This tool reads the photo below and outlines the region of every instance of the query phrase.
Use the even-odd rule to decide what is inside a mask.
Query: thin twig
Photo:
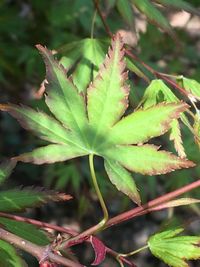
[[[106,21],[104,16],[101,11],[99,5],[99,0],[93,0],[94,5],[101,19],[106,32],[107,32],[108,35],[112,38],[113,35]]]
[[[200,179],[196,181],[180,188],[176,190],[161,196],[141,206],[128,211],[114,217],[107,221],[106,228],[108,228],[112,226],[128,220],[142,215],[147,213],[151,212],[150,208],[155,207],[157,206],[155,205],[159,205],[175,198],[196,188],[200,187]]]
[[[42,222],[38,220],[27,218],[25,218],[21,216],[9,214],[1,212],[0,213],[0,217],[2,217],[17,221],[22,222],[28,223],[36,226],[40,228],[45,228],[54,230],[59,232],[63,232],[68,234],[72,236],[73,236],[77,235],[77,231],[76,231],[71,228],[67,227],[63,227],[48,223],[44,222]]]

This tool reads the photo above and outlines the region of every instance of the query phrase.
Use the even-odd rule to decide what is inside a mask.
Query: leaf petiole
[[[120,257],[129,257],[138,253],[148,248],[150,246],[146,245],[138,249],[133,251],[126,254],[120,254],[122,253],[118,254],[117,258],[120,259]]]
[[[99,187],[98,185],[96,176],[94,166],[94,154],[90,154],[89,157],[89,161],[90,171],[94,187],[98,197],[103,213],[103,219],[99,222],[97,226],[99,225],[99,226],[95,232],[97,232],[102,229],[108,220],[109,217],[107,209]]]

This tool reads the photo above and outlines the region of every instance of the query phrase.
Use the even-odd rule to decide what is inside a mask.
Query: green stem
[[[107,209],[105,203],[98,185],[94,167],[94,156],[95,155],[91,154],[89,156],[89,163],[90,171],[94,187],[100,203],[103,213],[103,219],[97,224],[92,227],[73,237],[69,239],[64,242],[59,246],[59,250],[61,250],[69,246],[72,246],[79,243],[78,240],[85,240],[90,236],[97,233],[98,232],[104,228],[109,218]]]
[[[91,32],[91,39],[95,38],[94,37],[94,29],[96,18],[97,13],[97,9],[95,9],[94,14],[92,19]]]
[[[146,245],[142,247],[129,253],[125,254],[118,254],[118,257],[116,258],[124,257],[128,257],[136,254],[142,251],[143,250],[147,249],[148,247],[148,245]]]
[[[103,213],[103,219],[98,223],[99,227],[97,230],[98,231],[102,229],[108,220],[109,217],[108,213],[107,208],[98,185],[96,176],[94,168],[94,156],[95,155],[91,154],[89,156],[89,161],[90,171],[94,187],[98,197]]]

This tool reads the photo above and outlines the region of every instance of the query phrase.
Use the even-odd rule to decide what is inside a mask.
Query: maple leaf
[[[158,147],[146,144],[142,145],[138,145],[163,134],[168,131],[173,120],[179,118],[181,113],[187,109],[188,105],[184,102],[174,103],[161,103],[144,110],[140,109],[122,118],[128,106],[129,87],[126,82],[128,78],[124,56],[124,50],[122,40],[118,33],[114,38],[105,59],[98,72],[94,80],[89,86],[85,95],[79,93],[71,78],[67,77],[65,68],[56,60],[48,49],[40,45],[36,45],[43,57],[46,65],[46,93],[45,100],[48,107],[54,117],[39,111],[35,111],[27,107],[11,105],[0,105],[0,109],[8,112],[18,120],[24,128],[31,130],[40,138],[50,142],[49,145],[35,149],[31,152],[23,154],[14,158],[16,160],[38,164],[51,163],[91,154],[104,158],[106,171],[112,183],[121,191],[127,195],[136,203],[140,205],[140,196],[138,192],[134,181],[129,171],[137,172],[149,175],[156,175],[170,172],[176,169],[193,167],[194,163],[186,159],[181,158],[164,151],[160,151]]]
[[[175,267],[189,267],[189,266],[186,261],[187,260],[192,260],[199,259],[200,257],[200,246],[199,248],[200,241],[200,237],[194,236],[176,236],[184,230],[183,228],[176,228],[178,229],[173,229],[167,230],[163,232],[158,233],[150,237],[149,242],[148,240],[148,245],[151,251],[154,256],[159,258],[164,261],[164,262],[170,266]]]

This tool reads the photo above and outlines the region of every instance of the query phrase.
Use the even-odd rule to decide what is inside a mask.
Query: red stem
[[[45,228],[54,230],[59,232],[63,232],[68,234],[72,236],[74,236],[78,234],[78,232],[68,227],[63,227],[59,226],[44,222],[39,221],[34,219],[26,218],[19,216],[5,213],[1,212],[0,213],[0,217],[2,217],[17,221],[21,222],[25,222],[39,227],[41,228]]]
[[[190,184],[171,192],[157,198],[139,207],[137,207],[129,211],[123,213],[119,215],[112,218],[107,222],[106,227],[107,228],[120,223],[124,221],[126,221],[135,217],[137,217],[150,212],[149,208],[155,207],[155,206],[173,199],[196,188],[200,187],[200,179]]]
[[[99,15],[104,26],[105,30],[110,37],[112,38],[113,35],[107,23],[103,14],[100,9],[99,4],[99,0],[93,0],[94,5]]]

